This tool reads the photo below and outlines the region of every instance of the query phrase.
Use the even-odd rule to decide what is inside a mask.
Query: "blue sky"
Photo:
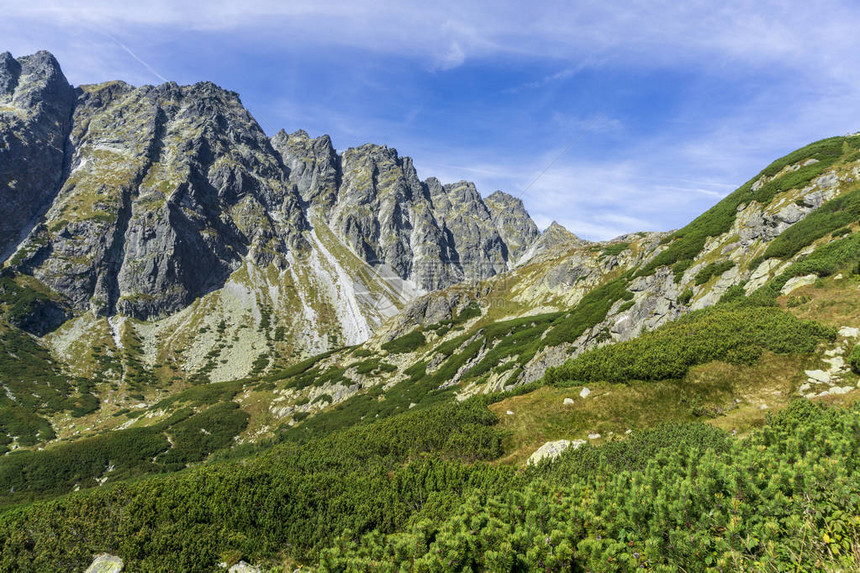
[[[58,57],[68,78],[75,84],[121,79],[137,85],[172,80],[184,84],[208,79],[236,92],[268,133],[303,128],[313,136],[329,133],[339,151],[365,142],[384,143],[413,158],[420,177],[437,176],[444,182],[473,179],[484,196],[499,188],[521,198],[541,228],[556,220],[586,239],[605,239],[636,230],[668,230],[685,224],[776,158],[813,140],[860,130],[860,6],[851,2],[692,1],[560,2],[395,2],[356,0],[352,2],[259,1],[246,8],[235,2],[6,0],[0,25],[0,48],[18,56],[47,48]]]

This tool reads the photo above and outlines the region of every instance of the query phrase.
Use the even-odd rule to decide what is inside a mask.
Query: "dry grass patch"
[[[623,436],[626,430],[648,428],[665,422],[704,420],[720,428],[743,435],[762,425],[768,413],[784,408],[805,378],[802,370],[816,366],[818,359],[814,357],[776,355],[766,352],[755,366],[737,366],[721,362],[713,362],[691,368],[685,379],[654,382],[609,383],[587,384],[592,393],[586,398],[578,397],[582,386],[568,388],[544,387],[527,394],[510,398],[489,407],[499,419],[499,427],[505,434],[503,445],[505,452],[499,463],[522,465],[534,451],[547,441],[563,439],[588,439],[589,433],[599,433],[601,438],[588,441],[595,443]],[[573,405],[563,405],[564,398],[574,398]]]
[[[819,286],[811,285],[799,288],[777,299],[778,304],[798,318],[814,320],[823,324],[836,327],[846,326],[860,326],[860,281],[853,277],[838,279],[829,278],[820,280]]]

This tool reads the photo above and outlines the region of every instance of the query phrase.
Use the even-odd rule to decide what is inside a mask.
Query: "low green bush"
[[[619,242],[608,246],[601,251],[601,257],[616,256],[625,251],[629,249],[630,243],[624,242]]]
[[[690,313],[681,319],[634,339],[590,351],[558,367],[548,369],[544,378],[548,383],[561,384],[571,381],[602,381],[656,380],[682,378],[691,366],[717,360],[740,364],[753,364],[765,349],[775,353],[812,353],[821,340],[835,340],[835,330],[810,321],[803,321],[775,307],[731,306],[714,307]]]
[[[727,271],[735,267],[735,263],[729,259],[725,261],[715,262],[707,265],[697,274],[694,280],[696,285],[701,285],[707,283],[712,277],[716,276],[718,277]]]
[[[853,372],[860,375],[860,344],[858,344],[853,347],[851,352],[849,356],[849,363]]]
[[[419,330],[413,330],[412,332],[383,344],[382,348],[392,354],[399,354],[413,352],[427,343],[423,333]]]

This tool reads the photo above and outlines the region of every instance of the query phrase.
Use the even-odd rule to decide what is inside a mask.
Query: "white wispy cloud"
[[[419,104],[398,105],[396,111],[366,116],[361,109],[318,101],[274,99],[252,110],[268,129],[306,127],[333,134],[339,148],[369,140],[391,144],[415,158],[421,176],[437,175],[443,180],[474,179],[485,194],[499,188],[521,197],[542,227],[555,219],[586,238],[603,239],[641,229],[663,230],[682,225],[780,155],[818,138],[860,129],[860,82],[860,68],[852,64],[860,50],[860,5],[846,0],[795,1],[757,0],[657,0],[617,3],[594,0],[549,0],[524,7],[518,2],[447,0],[420,3],[389,0],[358,0],[343,2],[262,0],[245,4],[230,0],[195,1],[147,0],[132,3],[115,0],[6,0],[0,22],[0,47],[21,54],[47,48],[55,52],[73,83],[122,78],[135,84],[173,79],[172,63],[181,59],[187,69],[207,56],[176,42],[187,34],[233,42],[257,54],[297,53],[311,61],[319,51],[336,50],[345,71],[351,72],[337,89],[360,98],[376,79],[372,70],[362,73],[354,70],[375,55],[404,60],[435,75],[510,58],[535,64],[541,71],[502,92],[509,94],[563,92],[585,71],[654,73],[668,70],[712,79],[708,86],[754,85],[748,78],[764,77],[773,82],[731,93],[732,103],[719,111],[704,109],[695,94],[662,125],[638,128],[627,119],[599,109],[551,110],[533,120],[535,138],[504,146],[493,140],[471,145],[458,144],[456,116],[445,139],[423,133],[414,124],[422,112]],[[487,119],[505,124],[507,109]],[[622,87],[636,94],[636,84]],[[602,144],[602,154],[588,152]]]
[[[402,54],[422,54],[439,64],[457,65],[467,59],[499,53],[528,53],[580,62],[589,57],[619,57],[625,61],[656,65],[695,60],[700,66],[704,55],[711,55],[714,68],[733,63],[809,67],[844,78],[847,59],[843,59],[859,44],[855,30],[860,8],[855,3],[821,0],[815,4],[766,0],[689,1],[659,0],[619,4],[588,0],[573,3],[556,0],[530,4],[527,10],[518,2],[457,1],[409,2],[390,0],[360,0],[333,2],[301,0],[259,0],[250,4],[226,0],[195,1],[145,0],[131,3],[112,0],[8,0],[4,4],[4,19],[8,22],[37,19],[62,25],[131,26],[166,26],[186,29],[219,31],[249,28],[262,33],[268,42],[277,38],[261,31],[276,31],[283,42],[333,43]],[[562,76],[576,71],[560,70]]]

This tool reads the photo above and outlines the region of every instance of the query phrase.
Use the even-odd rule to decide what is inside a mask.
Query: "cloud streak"
[[[127,53],[136,61],[142,65],[146,69],[154,76],[164,83],[170,81],[155,70],[155,69],[142,59],[134,52],[124,44],[109,34],[105,34],[105,35]]]
[[[701,66],[704,56],[716,57],[715,68],[728,61],[755,65],[786,64],[795,67],[816,67],[843,77],[847,60],[831,57],[857,47],[858,39],[854,29],[860,9],[852,3],[823,0],[814,6],[815,22],[809,20],[813,7],[805,2],[729,0],[718,5],[704,0],[631,2],[621,5],[589,0],[572,3],[551,0],[531,5],[525,11],[519,2],[472,2],[441,0],[431,3],[373,0],[338,2],[261,0],[250,4],[224,0],[178,2],[155,0],[128,3],[111,0],[69,0],[60,4],[49,0],[12,0],[4,3],[4,18],[8,21],[40,20],[64,25],[165,27],[219,32],[245,29],[279,31],[283,41],[322,45],[338,44],[365,49],[425,56],[453,66],[469,58],[500,54],[523,53],[579,61],[589,56],[617,57],[634,64],[664,65],[680,61],[694,61]],[[576,72],[561,70],[561,76]]]

